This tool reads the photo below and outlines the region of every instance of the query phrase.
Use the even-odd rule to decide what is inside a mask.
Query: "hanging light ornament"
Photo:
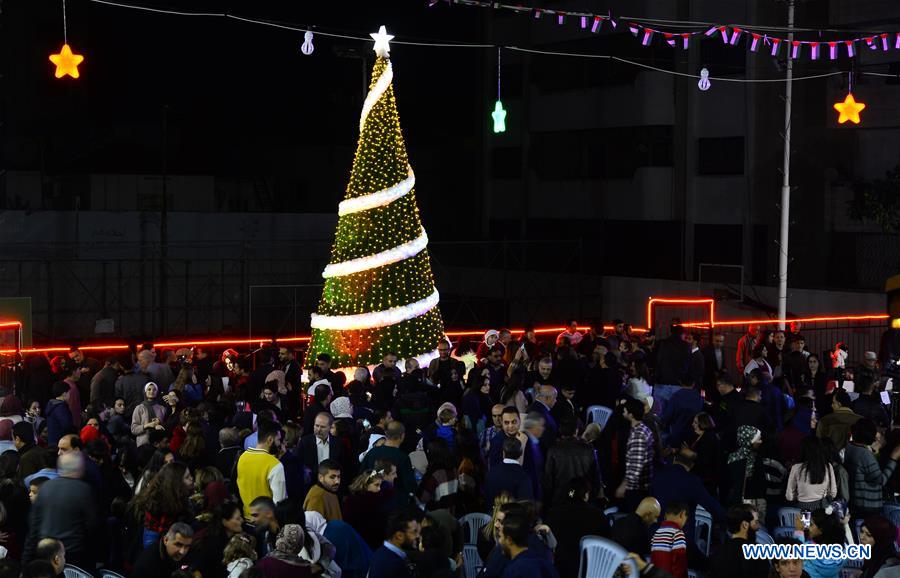
[[[62,0],[63,12],[64,44],[58,53],[49,55],[49,60],[56,66],[55,75],[56,78],[61,78],[67,75],[75,79],[79,78],[78,65],[84,61],[83,55],[73,53],[67,41],[66,1]]]
[[[865,103],[855,101],[852,91],[852,72],[848,74],[848,93],[843,102],[836,103],[832,106],[839,112],[838,124],[843,124],[848,121],[858,125],[861,121],[859,113],[866,107]]]
[[[709,73],[708,69],[704,67],[700,72],[700,79],[698,82],[698,88],[702,91],[706,91],[710,88],[711,84],[709,78]]]
[[[304,35],[304,41],[301,47],[301,51],[303,54],[308,56],[312,54],[314,50],[313,39],[313,34],[311,30],[307,30]]]
[[[506,127],[505,123],[507,112],[503,107],[501,99],[501,49],[499,46],[497,49],[497,101],[496,99],[494,110],[491,114],[493,121],[493,133],[502,133],[506,131]]]

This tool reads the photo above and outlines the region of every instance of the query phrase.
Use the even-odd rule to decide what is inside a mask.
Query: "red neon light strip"
[[[673,298],[651,298],[648,302],[648,327],[652,327],[652,307],[654,303],[695,305],[709,304],[712,326],[729,326],[759,324],[772,324],[782,322],[810,322],[888,320],[890,315],[880,314],[837,316],[822,316],[781,320],[777,319],[755,319],[714,321],[715,300],[708,298],[689,299]],[[273,343],[270,338],[236,339],[214,340],[189,340],[154,343],[155,347],[173,348],[195,346],[219,346]],[[12,349],[0,350],[0,354],[29,353],[67,353],[71,348],[67,346],[51,346],[47,347],[34,347],[20,350]],[[118,343],[109,344],[92,344],[79,347],[84,351],[102,351],[123,350],[128,348],[128,344]],[[454,337],[481,336],[485,332],[477,330],[448,331],[447,336]],[[278,339],[274,343],[306,342],[310,340],[310,336],[295,336]],[[543,334],[564,332],[566,327],[544,327],[535,329],[536,333]],[[687,327],[710,327],[710,321],[682,323]],[[0,328],[11,327],[20,327],[21,323],[16,321],[0,322]],[[633,328],[634,333],[644,333],[649,329]],[[511,333],[518,334],[524,333],[524,329],[512,329]],[[579,327],[579,331],[588,331],[589,327]],[[613,326],[604,326],[604,330],[613,330]]]
[[[793,322],[809,322],[848,321],[881,320],[889,319],[890,316],[886,314],[872,314],[870,315],[827,316],[802,318],[782,319],[759,319],[737,320],[717,321],[714,325],[725,325],[729,326],[738,325],[763,324],[782,323],[789,324]]]
[[[153,343],[155,348],[174,348],[196,346],[218,346],[263,344],[274,342],[271,338],[237,338],[233,339],[209,340],[189,340]],[[117,343],[113,344],[95,344],[82,346],[78,348],[84,351],[106,351],[128,349],[128,344]],[[20,353],[67,353],[71,348],[67,346],[50,346],[48,347],[37,347],[22,349]],[[475,330],[467,331],[451,331],[446,334],[451,337],[482,336],[485,331]],[[283,343],[306,342],[310,340],[310,336],[296,336],[277,339],[274,343]],[[544,328],[536,328],[535,332],[540,334],[549,333],[561,333],[567,329],[563,327],[548,327]],[[15,349],[0,350],[0,354],[10,354],[17,353]],[[640,333],[647,332],[644,328],[633,328],[633,332]],[[512,329],[512,333],[524,333],[524,329]],[[604,326],[604,330],[614,330],[614,326]],[[588,331],[590,327],[579,327],[579,331]]]
[[[653,307],[654,303],[691,305],[696,305],[705,304],[709,306],[710,312],[710,317],[709,324],[715,325],[715,300],[711,298],[660,298],[650,297],[647,306],[647,326],[648,330],[653,328]]]

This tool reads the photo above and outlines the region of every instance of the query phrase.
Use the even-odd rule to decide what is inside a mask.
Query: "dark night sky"
[[[356,143],[358,115],[363,97],[363,68],[368,79],[374,57],[371,44],[316,36],[313,56],[300,54],[303,32],[294,32],[218,18],[186,17],[141,12],[77,0],[68,2],[69,41],[75,52],[86,55],[80,80],[55,80],[47,56],[62,46],[62,2],[46,0],[5,2],[2,17],[6,88],[4,165],[12,170],[43,170],[45,174],[161,172],[162,105],[168,105],[169,172],[226,176],[261,174],[296,181],[309,181],[303,174],[326,169],[319,178],[336,191],[343,191]],[[459,162],[458,153],[479,160],[482,125],[491,96],[482,90],[483,52],[394,46],[395,86],[404,131],[414,164],[424,175],[440,161]],[[429,9],[424,2],[356,2],[256,0],[252,2],[229,2],[229,13],[290,24],[317,25],[330,32],[367,36],[383,24],[399,39],[480,41],[482,22],[478,10]],[[194,11],[224,11],[225,2],[146,2],[142,5]],[[331,212],[334,198],[321,205],[308,199],[279,199],[286,210]],[[349,51],[366,56],[366,62],[337,55]],[[469,180],[477,182],[475,170]]]

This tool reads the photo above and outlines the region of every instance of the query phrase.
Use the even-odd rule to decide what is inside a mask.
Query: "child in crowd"
[[[687,520],[688,514],[688,505],[683,502],[671,502],[667,505],[664,520],[652,538],[651,547],[651,561],[653,565],[668,572],[675,578],[687,578],[687,557],[686,540],[682,529]]]
[[[225,564],[229,578],[239,578],[244,571],[252,567],[257,559],[256,544],[255,538],[245,533],[240,533],[231,537],[223,552],[223,563]]]

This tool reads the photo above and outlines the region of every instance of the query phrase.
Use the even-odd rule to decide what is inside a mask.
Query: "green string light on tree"
[[[393,73],[389,55],[391,37],[383,27],[373,37],[377,56],[368,93],[360,118],[360,136],[344,201],[339,204],[339,219],[330,262],[323,272],[325,284],[317,312],[311,317],[312,335],[309,360],[321,353],[329,353],[338,367],[377,364],[389,350],[402,358],[430,356],[444,333],[427,247],[427,236],[421,222],[415,199],[415,176],[409,164],[392,87]]]

